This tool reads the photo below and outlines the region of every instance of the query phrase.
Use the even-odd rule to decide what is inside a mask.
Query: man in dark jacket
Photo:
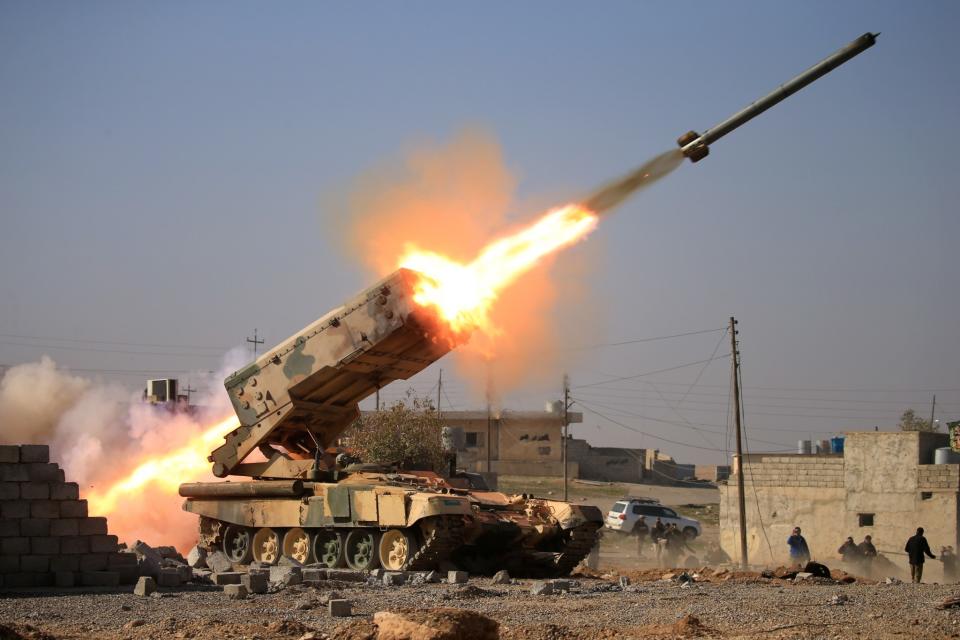
[[[844,563],[852,564],[857,558],[859,554],[858,547],[852,537],[848,537],[843,544],[838,550],[838,552],[841,556]]]
[[[925,556],[935,560],[935,556],[932,553],[928,543],[924,536],[924,529],[920,527],[915,535],[908,540],[905,546],[905,551],[908,555],[911,569],[911,578],[914,583],[920,583],[921,581]]]
[[[805,538],[801,535],[801,531],[800,527],[795,527],[791,535],[787,541],[789,548],[791,564],[799,564],[801,567],[810,561],[810,552]]]

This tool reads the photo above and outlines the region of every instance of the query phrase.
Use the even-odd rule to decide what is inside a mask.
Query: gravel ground
[[[310,630],[333,637],[363,637],[354,634],[376,611],[446,607],[476,610],[500,622],[502,638],[519,640],[688,637],[759,638],[931,638],[960,637],[960,610],[937,610],[934,604],[958,591],[955,585],[867,584],[794,584],[783,580],[746,577],[720,582],[699,582],[684,588],[672,581],[639,582],[621,592],[615,581],[580,577],[574,593],[546,596],[530,596],[528,580],[512,585],[495,585],[487,578],[471,578],[469,585],[433,585],[388,587],[343,583],[314,587],[299,585],[277,593],[230,601],[215,587],[163,591],[162,597],[136,597],[131,589],[70,591],[38,590],[24,594],[0,593],[0,623],[28,638],[120,638],[138,640],[149,638],[258,639],[299,638]],[[355,616],[346,620],[330,618],[323,603],[333,590],[353,602]],[[841,605],[829,604],[837,594],[850,600]],[[0,639],[19,637],[0,630]]]

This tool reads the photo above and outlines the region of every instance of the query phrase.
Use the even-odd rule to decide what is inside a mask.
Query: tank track
[[[406,570],[415,571],[437,569],[442,562],[449,561],[454,552],[462,546],[464,537],[464,524],[462,518],[458,516],[438,516],[433,520],[436,524],[426,536],[419,548],[409,561]]]
[[[551,577],[559,577],[569,575],[574,568],[587,556],[597,541],[597,532],[600,523],[589,522],[569,530],[569,540],[564,546],[563,550],[555,562],[554,566],[550,571]]]

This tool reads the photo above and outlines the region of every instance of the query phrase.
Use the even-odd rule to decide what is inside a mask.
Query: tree
[[[899,427],[902,431],[936,432],[938,429],[937,425],[931,425],[931,422],[917,416],[913,408],[905,410],[900,418]]]
[[[351,447],[364,463],[396,465],[401,469],[433,470],[440,473],[445,469],[446,461],[441,442],[443,423],[431,402],[423,398],[409,397],[406,402],[401,400],[382,410],[364,413],[356,420],[347,433]]]

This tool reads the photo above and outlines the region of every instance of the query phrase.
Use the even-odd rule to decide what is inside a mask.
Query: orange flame
[[[399,266],[417,271],[425,276],[414,287],[414,301],[423,306],[434,307],[454,332],[478,330],[494,335],[498,332],[489,319],[490,309],[502,290],[538,263],[541,258],[557,250],[571,245],[588,235],[597,225],[599,218],[595,213],[579,205],[572,204],[549,211],[534,223],[513,234],[494,241],[487,245],[471,263],[463,264],[437,253],[408,247],[407,252],[400,260]]]
[[[184,482],[212,479],[210,464],[207,459],[207,453],[221,443],[224,435],[240,426],[235,415],[219,421],[188,440],[182,445],[164,454],[145,453],[133,469],[123,477],[104,488],[93,488],[85,494],[91,515],[108,516],[111,532],[130,542],[135,538],[155,539],[154,543],[171,544],[183,550],[196,540],[196,518],[190,514],[180,513],[186,518],[178,518],[178,486]]]

